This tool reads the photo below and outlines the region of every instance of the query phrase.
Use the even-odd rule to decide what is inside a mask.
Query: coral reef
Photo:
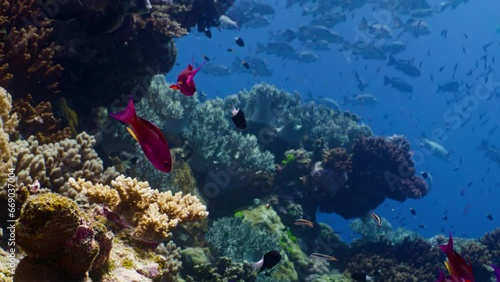
[[[33,135],[26,140],[18,140],[10,144],[11,159],[16,172],[18,185],[27,185],[31,184],[36,180],[40,181],[41,186],[73,197],[77,195],[70,190],[67,182],[70,177],[81,177],[98,182],[109,183],[118,173],[112,168],[104,169],[102,162],[93,148],[96,142],[95,138],[83,132],[78,135],[75,139],[65,139],[58,142],[40,145]]]
[[[122,217],[129,224],[134,228],[133,236],[146,242],[161,242],[168,239],[171,235],[169,232],[179,224],[188,221],[193,221],[204,218],[208,215],[205,208],[196,197],[189,194],[183,196],[181,192],[174,194],[170,191],[164,192],[160,192],[151,188],[148,183],[120,175],[111,182],[111,186],[100,184],[94,184],[81,178],[77,180],[70,178],[69,183],[71,187],[86,197],[90,203],[103,204]]]
[[[187,275],[186,280],[188,282],[227,282],[231,281],[238,282],[252,282],[256,281],[256,277],[253,272],[252,266],[248,263],[244,262],[234,262],[229,258],[225,257],[221,257],[214,265],[210,264],[206,264],[196,265],[194,268],[194,272]]]
[[[0,25],[4,28],[5,36],[0,42],[0,84],[10,89],[16,97],[29,92],[39,94],[49,91],[49,93],[55,93],[59,92],[59,84],[58,80],[61,76],[63,67],[55,62],[56,45],[53,41],[54,37],[54,29],[48,25],[49,21],[47,14],[43,11],[42,6],[33,0],[18,2],[14,2],[3,0],[0,4]],[[28,81],[36,81],[39,83],[31,84],[25,83]]]
[[[9,171],[12,167],[11,154],[9,144],[10,139],[9,135],[14,133],[18,123],[17,114],[11,114],[11,110],[12,98],[4,89],[0,87],[0,180],[2,184],[7,183],[7,178]],[[0,190],[0,194],[2,194],[6,191]]]
[[[131,1],[115,0],[74,2],[70,1],[42,3],[32,0],[14,2],[3,0],[0,4],[0,23],[5,35],[0,42],[0,84],[9,88],[15,97],[20,97],[26,93],[32,93],[36,101],[52,99],[57,94],[69,97],[87,97],[80,103],[80,112],[86,112],[93,106],[109,104],[115,98],[101,93],[125,93],[131,90],[137,95],[142,97],[153,74],[169,72],[175,61],[176,49],[172,38],[187,34],[188,30],[197,24],[202,30],[216,24],[219,15],[227,10],[233,1],[206,2],[201,0],[175,1]],[[37,81],[37,84],[27,85],[25,81]],[[97,81],[100,83],[90,85],[87,81]]]
[[[16,242],[30,259],[44,259],[53,260],[56,265],[71,275],[81,276],[91,269],[98,269],[106,264],[111,246],[112,235],[96,227],[88,216],[70,199],[54,193],[47,193],[38,195],[30,196],[23,206],[19,218],[16,222]],[[92,264],[99,255],[98,265]]]
[[[356,219],[351,222],[349,226],[352,231],[356,234],[361,236],[360,240],[363,242],[377,242],[389,240],[393,244],[397,244],[403,242],[404,240],[408,240],[412,241],[417,239],[421,239],[420,235],[413,231],[407,230],[402,228],[398,228],[394,230],[390,222],[385,218],[381,216],[381,227],[378,227],[374,220],[369,216],[367,216],[360,219]]]
[[[211,247],[218,256],[228,257],[234,260],[241,260],[258,261],[262,255],[271,250],[278,249],[278,243],[270,232],[259,228],[255,228],[249,223],[238,217],[224,217],[213,222],[206,235],[206,239]]]
[[[72,134],[72,130],[68,127],[61,129],[61,120],[54,117],[51,102],[41,102],[34,106],[32,105],[33,100],[31,95],[28,95],[24,98],[19,99],[14,102],[12,111],[17,114],[19,121],[19,132],[22,138],[26,139],[31,136],[35,136],[39,144],[42,145],[60,141],[67,138],[70,138]]]
[[[325,152],[325,162],[332,169],[313,170],[312,177],[324,181],[315,183],[315,191],[319,192],[316,197],[319,201],[320,211],[329,213],[334,212],[346,218],[351,218],[363,216],[369,211],[376,208],[386,198],[402,201],[408,198],[422,198],[427,192],[427,185],[421,177],[415,175],[414,163],[410,154],[410,145],[407,139],[402,136],[393,136],[391,137],[363,137],[355,140],[350,151],[350,158],[346,159],[349,155],[341,150]],[[347,169],[342,171],[344,177],[337,177],[339,172],[338,167],[351,168],[351,172],[347,173]],[[344,187],[345,189],[335,188],[331,187]]]

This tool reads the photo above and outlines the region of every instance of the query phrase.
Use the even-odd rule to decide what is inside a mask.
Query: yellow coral
[[[82,179],[76,180],[70,178],[69,185],[75,190],[87,197],[90,203],[97,203],[106,205],[116,212],[121,214],[127,221],[135,227],[134,232],[136,236],[142,239],[150,241],[163,241],[170,237],[170,231],[180,223],[188,221],[193,221],[204,218],[208,215],[206,208],[197,197],[190,194],[184,195],[180,192],[172,195],[171,191],[163,192],[151,188],[148,183],[120,175],[116,179],[111,182],[111,187],[106,185],[98,184],[93,184]]]
[[[84,194],[88,198],[89,202],[95,203],[104,204],[112,208],[116,206],[119,201],[119,197],[118,192],[107,185],[97,184],[92,184],[91,182],[87,182],[83,179],[79,178],[77,182],[72,176],[68,181],[71,187],[80,193]]]

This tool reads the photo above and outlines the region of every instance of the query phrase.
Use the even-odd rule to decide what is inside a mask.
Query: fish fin
[[[134,139],[138,142],[139,142],[139,141],[135,133],[131,127],[127,127],[127,130]]]
[[[175,84],[170,86],[169,87],[169,88],[177,90],[180,90],[179,86]]]
[[[261,260],[253,264],[253,272],[259,271],[257,272],[259,273],[265,269],[262,269],[262,268],[264,264],[264,258],[261,259]]]
[[[193,66],[190,64],[188,64],[187,68],[190,72],[191,71],[193,70]]]
[[[116,113],[110,113],[111,117],[120,121],[126,124],[131,124],[137,117],[135,107],[134,105],[132,96],[131,96],[128,103],[127,107],[123,111]]]
[[[144,119],[140,117],[137,118],[146,126],[154,131],[162,140],[163,141],[168,144],[163,134],[159,128],[155,125],[147,120]]]
[[[444,264],[449,274],[450,273],[451,275],[451,271],[450,266],[448,261],[444,261]]]
[[[206,62],[205,60],[202,64],[193,71],[192,72],[188,77],[187,79],[187,83],[190,83],[194,78],[194,77],[199,70],[206,64]],[[192,67],[191,68],[192,70]]]

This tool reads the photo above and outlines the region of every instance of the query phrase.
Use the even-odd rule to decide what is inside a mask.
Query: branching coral
[[[189,274],[186,278],[186,281],[191,282],[225,282],[229,281],[240,282],[252,282],[256,281],[256,277],[253,273],[252,267],[249,263],[243,262],[236,262],[227,257],[221,257],[214,265],[210,264],[206,264],[198,265],[194,267],[194,272]]]
[[[17,115],[11,113],[11,107],[12,99],[10,95],[4,89],[0,87],[0,180],[2,184],[7,183],[7,176],[9,171],[12,167],[11,156],[9,145],[9,134],[14,133],[18,123]],[[0,190],[0,195],[4,192]]]
[[[32,136],[26,140],[18,140],[10,144],[11,155],[11,159],[16,172],[18,184],[23,185],[31,184],[36,180],[40,181],[41,186],[63,193],[69,193],[67,182],[70,177],[83,177],[95,181],[109,183],[113,177],[117,175],[116,171],[112,168],[104,170],[102,162],[93,148],[96,142],[95,138],[85,133],[80,134],[74,139],[65,139],[55,143],[40,145],[34,136]]]
[[[134,236],[144,241],[159,242],[169,239],[172,234],[168,233],[180,223],[188,221],[193,221],[204,218],[208,215],[205,206],[201,204],[198,198],[189,194],[184,195],[180,192],[173,194],[169,191],[165,192],[160,192],[151,188],[147,182],[141,182],[121,175],[111,182],[111,186],[87,182],[83,179],[78,179],[78,181],[73,178],[69,179],[69,183],[71,187],[85,196],[87,196],[90,203],[104,204],[115,212],[119,214],[130,224],[134,227]]]
[[[205,161],[213,165],[221,165],[224,167],[235,165],[238,171],[249,172],[253,173],[258,172],[272,173],[274,169],[274,155],[268,151],[264,151],[259,148],[257,137],[250,134],[244,134],[229,127],[228,111],[226,111],[225,102],[221,99],[213,99],[198,106],[191,114],[191,122],[183,134],[185,138],[191,142],[194,150],[195,158]]]
[[[58,64],[54,62],[55,50],[56,44],[52,42],[53,36],[53,28],[47,26],[48,22],[46,16],[38,2],[33,0],[9,2],[4,0],[0,5],[3,6],[0,12],[0,25],[5,29],[6,35],[5,39],[0,41],[0,83],[14,89],[15,95],[20,95],[31,91],[36,92],[49,91],[56,94],[59,91],[58,86],[58,80],[62,74],[63,68]],[[37,81],[38,85],[28,85],[25,81]]]
[[[16,100],[13,105],[13,111],[18,115],[20,122],[19,132],[24,139],[26,139],[30,136],[34,135],[41,146],[48,143],[57,142],[71,137],[71,129],[68,127],[61,129],[61,120],[54,117],[51,102],[41,102],[34,106],[32,105],[33,101],[31,95],[27,95],[27,97]]]
[[[215,221],[209,229],[206,235],[206,238],[210,245],[215,251],[217,255],[229,257],[236,260],[255,260],[270,250],[277,249],[278,244],[271,233],[261,228],[254,227],[249,223],[244,221],[238,217],[224,217]]]

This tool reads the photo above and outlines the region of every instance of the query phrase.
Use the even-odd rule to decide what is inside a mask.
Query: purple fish
[[[493,267],[495,275],[497,282],[500,282],[500,268],[494,265],[490,265]]]
[[[196,91],[196,87],[195,85],[194,78],[197,72],[203,67],[206,62],[205,60],[199,67],[193,70],[193,66],[190,64],[178,75],[177,82],[176,84],[170,86],[169,88],[175,89],[180,91],[180,92],[186,96],[193,96]]]
[[[137,116],[132,97],[131,97],[125,110],[116,114],[110,113],[110,116],[130,126],[126,128],[132,136],[137,140],[148,159],[158,170],[168,173],[171,169],[172,165],[172,160],[168,144],[164,136],[158,127],[146,120],[138,116]]]

